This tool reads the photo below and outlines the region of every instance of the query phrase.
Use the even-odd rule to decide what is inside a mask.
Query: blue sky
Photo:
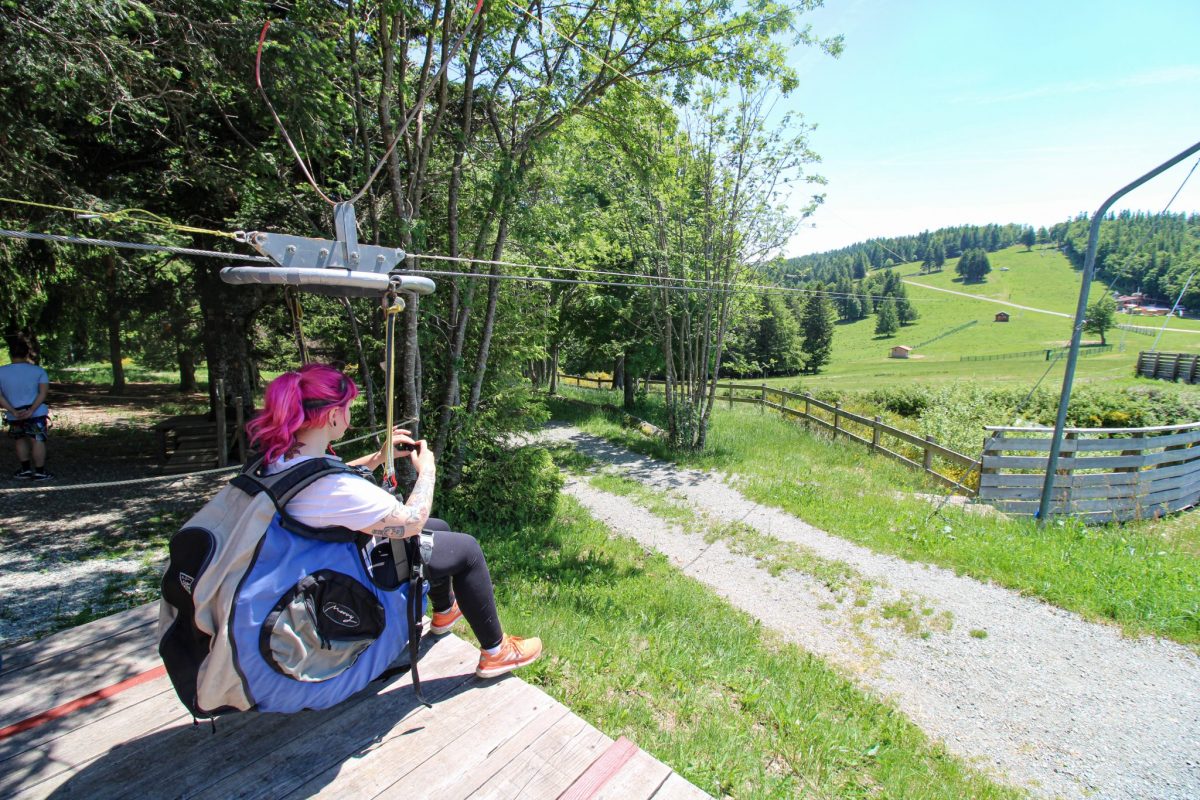
[[[1097,208],[1110,194],[1200,139],[1200,0],[1125,2],[1060,0],[826,0],[826,7],[805,16],[817,35],[845,35],[844,55],[835,60],[813,49],[796,49],[790,61],[800,74],[800,87],[780,103],[817,125],[809,144],[823,159],[811,169],[828,178],[825,203],[791,241],[786,255],[820,252],[876,236],[904,235],[954,224],[1018,223],[1048,225]],[[1127,196],[1117,207],[1161,211],[1197,159],[1192,158]],[[1200,168],[1170,208],[1174,211],[1200,211]]]

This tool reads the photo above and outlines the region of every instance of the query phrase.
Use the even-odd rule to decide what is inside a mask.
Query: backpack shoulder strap
[[[339,460],[329,459],[322,457],[308,460],[266,478],[270,482],[266,486],[278,508],[282,510],[295,495],[318,479],[327,475],[353,473],[352,469]]]

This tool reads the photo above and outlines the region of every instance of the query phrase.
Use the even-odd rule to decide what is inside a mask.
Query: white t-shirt
[[[288,515],[306,525],[313,527],[341,526],[354,530],[361,530],[377,522],[395,511],[400,504],[398,499],[370,481],[353,475],[338,474],[321,477],[299,492],[287,505]],[[274,474],[286,468],[316,457],[312,456],[299,456],[292,458],[280,458],[266,467],[267,475]],[[324,456],[339,461],[335,456]]]

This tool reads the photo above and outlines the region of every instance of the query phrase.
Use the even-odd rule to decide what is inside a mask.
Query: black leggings
[[[430,580],[430,600],[434,611],[445,611],[451,608],[457,598],[461,611],[482,646],[487,650],[502,643],[503,635],[498,616],[490,574],[484,555],[476,539],[469,535],[451,531],[448,523],[436,518],[429,518],[424,530],[434,532],[434,544],[426,565],[427,575]]]

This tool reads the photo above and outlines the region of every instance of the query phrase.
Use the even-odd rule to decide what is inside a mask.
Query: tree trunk
[[[356,350],[358,357],[360,377],[360,382],[365,393],[368,416],[368,425],[372,431],[377,429],[377,421],[374,394],[372,371],[364,350],[361,334],[350,298],[343,297],[339,300],[346,310],[347,316],[356,345]],[[379,437],[376,437],[376,444],[380,444]]]
[[[625,383],[625,372],[624,368],[625,360],[623,355],[616,357],[613,372],[612,387],[614,390],[623,388]]]
[[[561,346],[560,342],[555,341],[552,346],[549,360],[547,368],[548,376],[548,393],[552,396],[557,395],[558,378],[559,370],[558,370],[560,351]]]
[[[623,397],[624,409],[630,413],[634,410],[636,399],[636,387],[639,376],[633,374],[631,370],[625,369],[625,375]],[[629,361],[628,353],[623,357],[623,361],[628,365]]]
[[[111,392],[115,394],[121,393],[125,388],[125,378],[122,360],[120,303],[121,304],[116,258],[112,253],[104,256],[107,301],[106,306],[106,319],[112,378]]]
[[[177,357],[180,376],[179,392],[184,393],[192,393],[197,391],[198,385],[196,380],[195,355],[191,349],[180,345],[177,349]]]
[[[244,411],[250,413],[258,390],[258,373],[250,348],[253,320],[262,304],[263,291],[256,287],[230,286],[219,279],[219,268],[206,264],[198,264],[195,273],[203,323],[205,356],[207,361],[210,407],[214,415],[226,411],[218,405],[215,394],[216,380],[223,380],[228,397],[241,397]]]

